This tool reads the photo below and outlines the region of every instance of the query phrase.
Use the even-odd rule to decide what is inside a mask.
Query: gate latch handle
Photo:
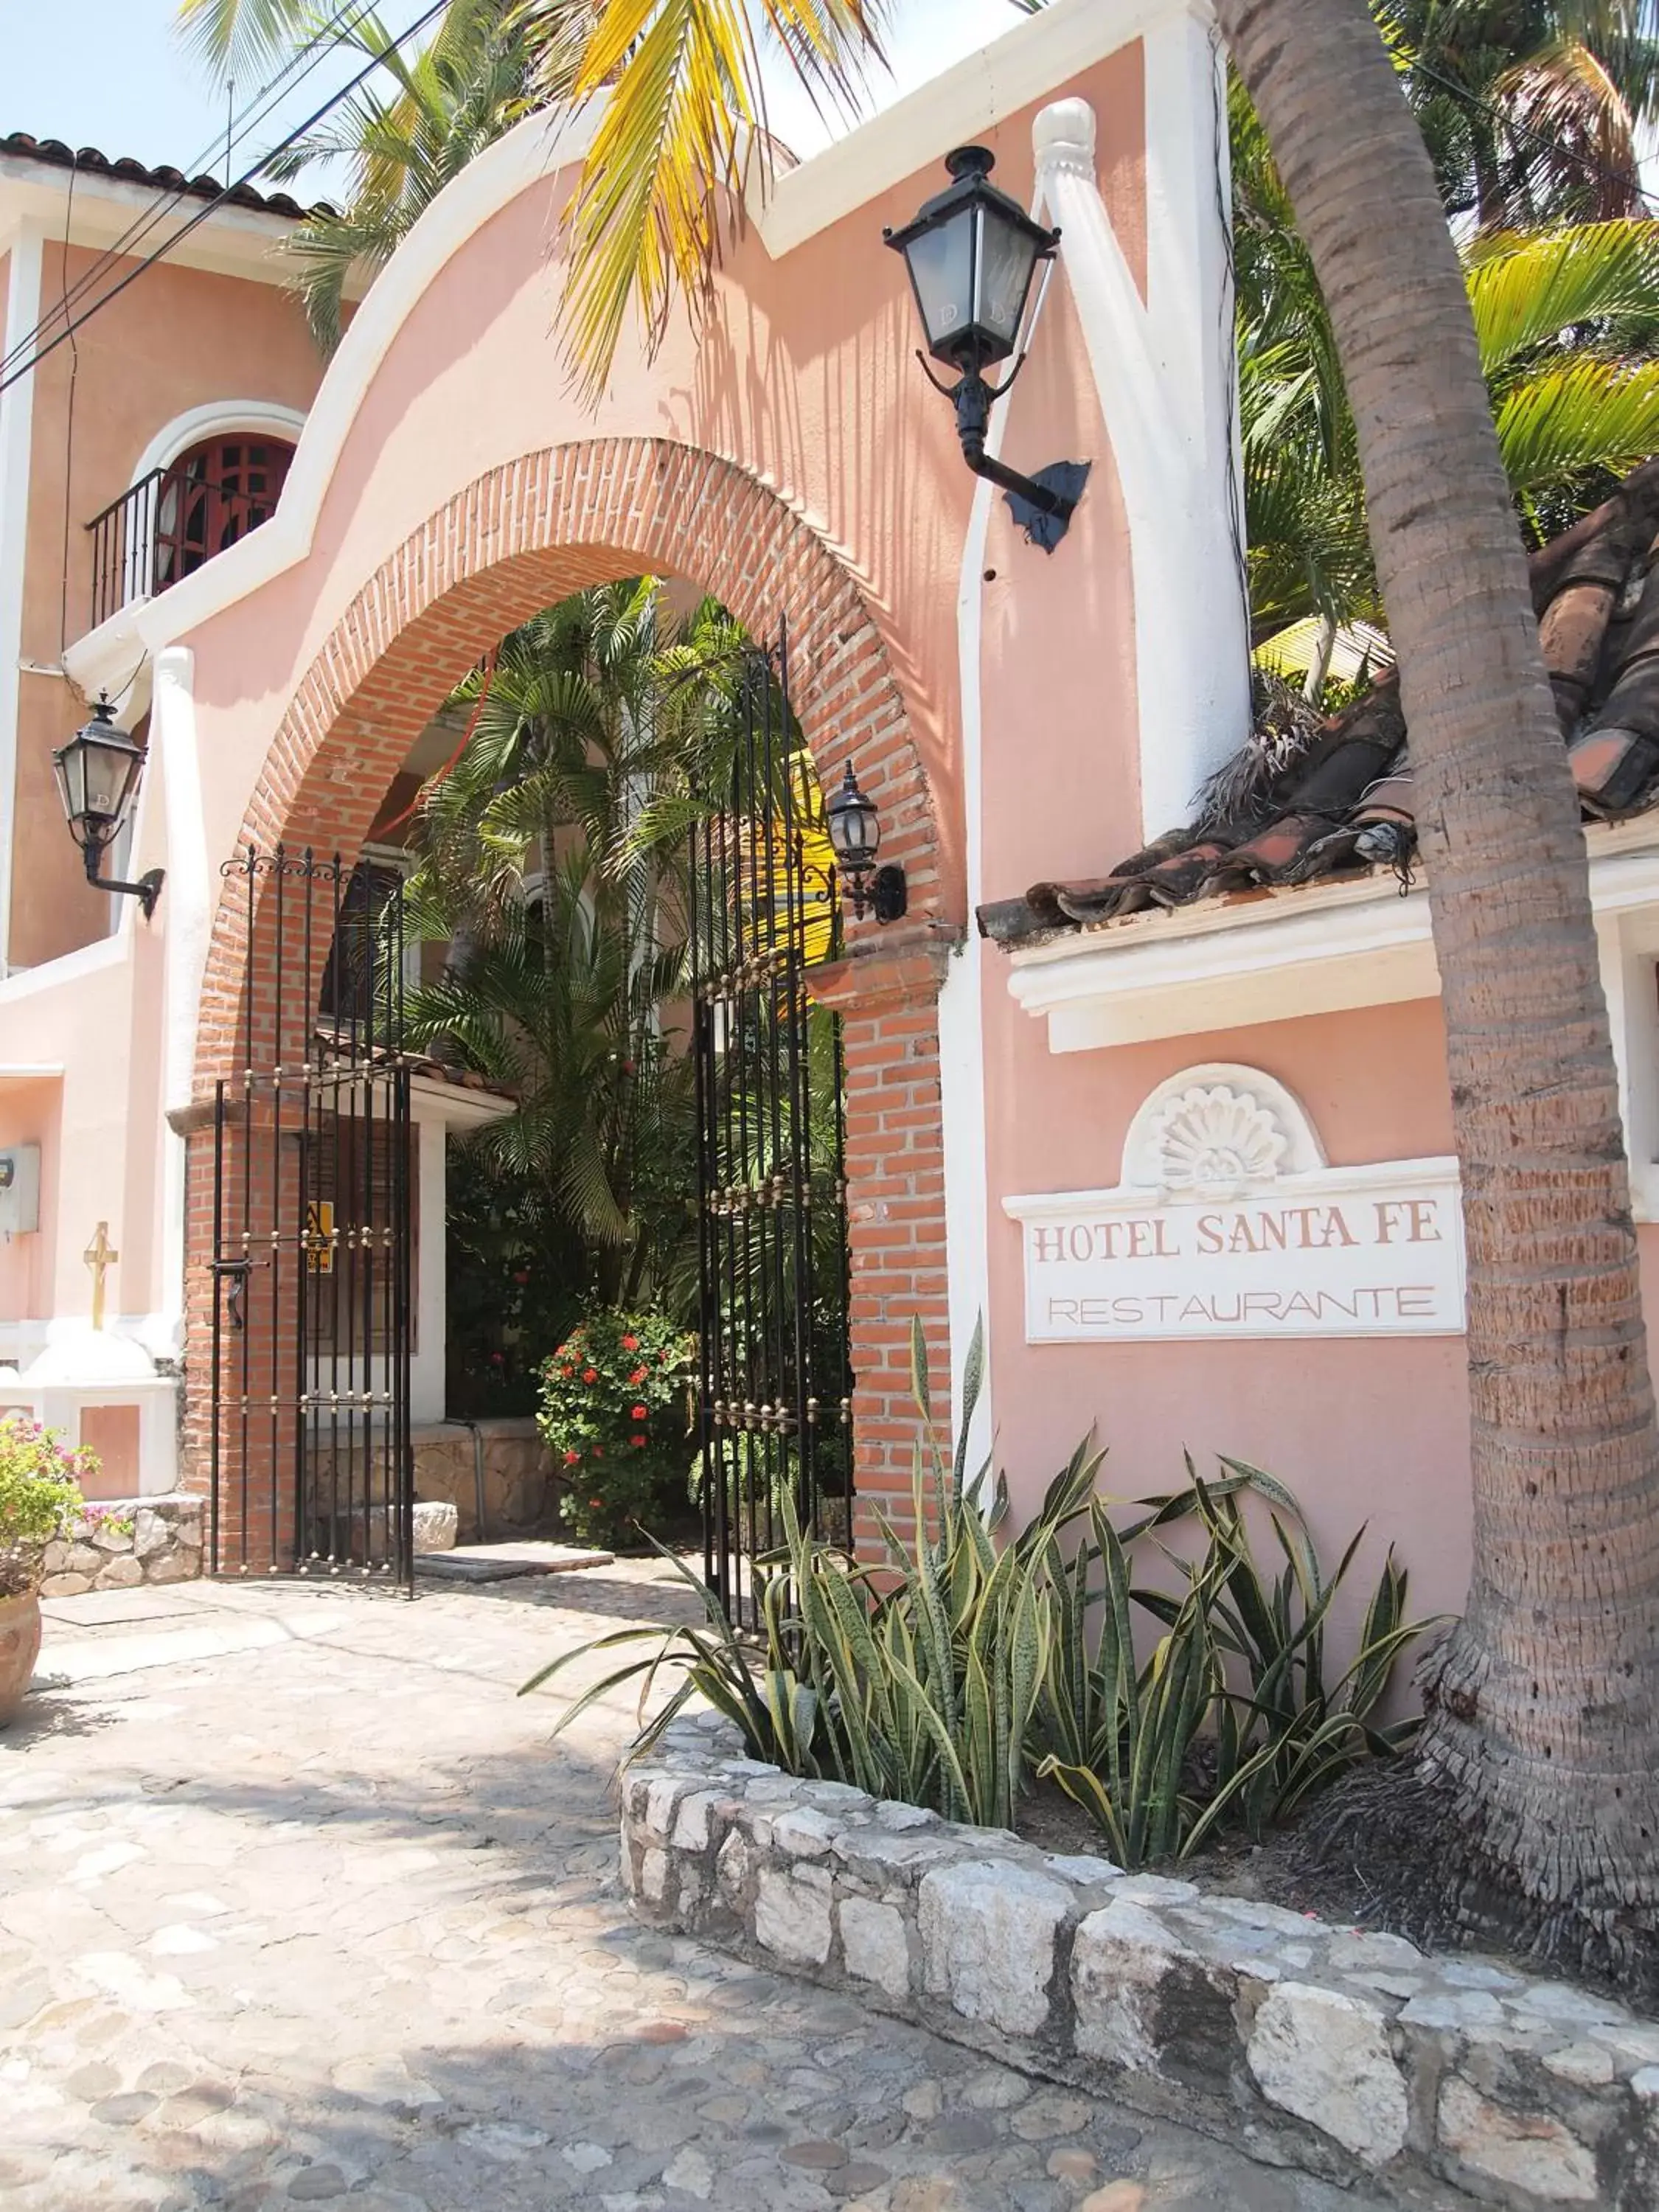
[[[211,1271],[216,1279],[230,1279],[231,1286],[227,1302],[228,1316],[234,1332],[241,1333],[245,1327],[241,1302],[249,1276],[255,1267],[270,1264],[245,1257],[233,1260],[216,1260],[211,1263]]]

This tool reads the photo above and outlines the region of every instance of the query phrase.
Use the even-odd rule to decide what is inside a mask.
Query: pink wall
[[[175,417],[200,404],[242,399],[308,409],[323,368],[296,301],[286,287],[163,264],[150,269],[87,324],[73,349],[60,345],[36,371],[32,439],[18,743],[17,835],[27,860],[14,869],[11,957],[15,966],[33,966],[106,934],[109,902],[85,884],[79,855],[64,827],[51,773],[51,754],[84,719],[83,702],[56,671],[64,647],[90,628],[93,540],[85,526],[126,490],[148,443]],[[46,313],[97,258],[89,249],[47,241],[43,253],[42,307]],[[110,273],[118,277],[133,264],[118,259]]]
[[[0,1151],[30,1143],[40,1146],[40,1206],[39,1232],[0,1238],[0,1322],[31,1318],[49,1310],[52,1254],[56,1247],[62,1085],[54,1079],[0,1082]]]
[[[1029,1507],[1091,1423],[1110,1450],[1104,1481],[1112,1495],[1133,1498],[1180,1486],[1183,1446],[1206,1471],[1219,1451],[1260,1464],[1291,1486],[1308,1509],[1323,1555],[1333,1561],[1363,1522],[1373,1533],[1356,1575],[1373,1577],[1390,1540],[1412,1572],[1412,1604],[1419,1612],[1462,1608],[1468,1577],[1469,1519],[1464,1344],[1461,1338],[1030,1346],[1024,1342],[1020,1230],[1001,1210],[1003,1195],[1109,1187],[1119,1182],[1123,1140],[1132,1114],[1155,1085],[1188,1065],[1224,1060],[1259,1067],[1286,1085],[1308,1109],[1333,1165],[1444,1155],[1452,1146],[1438,1001],[1423,1001],[1083,1054],[1051,1055],[1044,1024],[1019,1011],[1006,990],[1006,966],[1000,956],[989,964],[986,994],[994,1407],[1017,1500]]]
[[[882,224],[902,221],[939,183],[940,149],[920,149],[915,176],[773,262],[752,227],[727,260],[701,332],[678,315],[654,362],[624,348],[604,399],[591,410],[568,387],[551,330],[560,277],[547,252],[556,187],[540,184],[502,210],[438,275],[400,330],[361,405],[327,489],[309,557],[193,634],[210,845],[223,851],[234,840],[272,732],[306,668],[364,579],[462,484],[521,453],[599,435],[664,436],[719,453],[769,482],[842,552],[884,635],[933,787],[952,906],[962,911],[955,606],[957,566],[974,483],[958,455],[951,414],[915,366],[914,310],[900,261],[881,246]],[[1034,604],[1058,577],[1071,592],[1072,632],[1101,598],[1125,599],[1121,520],[1093,410],[1080,451],[1103,462],[1082,525],[1056,565],[1023,544],[1010,557],[1034,583]],[[1139,173],[1141,124],[1139,48],[1130,48],[1079,81],[1102,119],[1103,171],[1123,191]],[[1039,392],[1088,389],[1068,310],[1051,305],[1054,342],[1030,368],[1029,419],[1040,416]],[[1127,607],[1116,605],[1115,633],[1078,685],[1079,703],[1113,693],[1127,713]],[[989,133],[1010,191],[1029,193],[1030,107]]]

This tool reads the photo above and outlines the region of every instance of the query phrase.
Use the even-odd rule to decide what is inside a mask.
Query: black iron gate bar
[[[240,1072],[216,1086],[210,1553],[214,1572],[356,1575],[413,1588],[413,1483],[409,1410],[411,1287],[410,1066],[401,1051],[403,938],[398,888],[362,868],[277,848],[267,855],[250,848],[222,871],[246,882],[247,963]]]
[[[781,1498],[787,1487],[803,1526],[849,1540],[852,1473],[840,1036],[835,1016],[811,1007],[805,981],[812,951],[825,957],[836,944],[836,886],[815,777],[788,707],[787,637],[772,651],[752,651],[744,672],[730,778],[720,801],[691,833],[690,935],[699,1185],[698,1422],[707,1582],[734,1618],[754,1620],[753,1561],[782,1541]],[[811,1065],[816,1024],[821,1066]]]

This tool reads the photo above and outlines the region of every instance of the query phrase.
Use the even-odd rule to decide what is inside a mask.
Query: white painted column
[[[1185,14],[1146,31],[1147,296],[1144,304],[1097,185],[1094,111],[1075,98],[1042,109],[1032,127],[1039,193],[1063,235],[1059,258],[1077,307],[1126,505],[1133,586],[1143,830],[1149,838],[1189,822],[1198,787],[1243,742],[1249,726],[1248,619],[1242,570],[1243,527],[1236,428],[1234,328],[1226,258],[1227,170],[1220,58],[1204,26]]]
[[[194,696],[195,655],[186,647],[172,646],[156,656],[151,710],[150,748],[164,787],[167,878],[156,916],[165,933],[164,1111],[169,1114],[186,1109],[192,1097],[200,997],[211,928],[211,880],[206,845]],[[151,1348],[162,1356],[177,1357],[184,1348],[185,1318],[185,1140],[164,1121],[160,1134],[162,1153],[161,1238],[164,1342]]]
[[[1638,1221],[1659,1221],[1659,911],[1646,909],[1635,914],[1602,913],[1595,917],[1601,981],[1606,1000],[1614,1055],[1624,1137],[1629,1164],[1633,1215]]]
[[[0,980],[10,973],[9,933],[15,854],[23,599],[26,566],[34,378],[33,368],[0,395]],[[4,348],[15,348],[40,323],[43,235],[38,226],[23,222],[9,237]]]
[[[416,1179],[417,1193],[415,1298],[416,1350],[410,1363],[410,1419],[416,1425],[441,1421],[446,1416],[447,1304],[447,1123],[419,1117],[413,1124],[416,1146]]]

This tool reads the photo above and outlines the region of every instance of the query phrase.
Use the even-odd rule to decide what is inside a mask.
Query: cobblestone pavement
[[[550,1702],[513,1694],[534,1665],[605,1626],[663,1612],[657,1567],[630,1568],[398,1599],[343,1590],[197,1586],[70,1600],[51,1607],[40,1687],[0,1742],[0,2202],[11,2212],[247,2212],[337,2200],[359,2212],[538,2212],[569,2204],[629,2212],[714,2204],[738,2212],[803,2212],[848,2203],[868,2212],[1369,2212],[1355,2197],[1267,2168],[1197,2136],[1038,2082],[823,1992],[631,1925],[617,1892],[611,1778],[627,1708],[594,1713],[574,1738],[547,1749]]]

